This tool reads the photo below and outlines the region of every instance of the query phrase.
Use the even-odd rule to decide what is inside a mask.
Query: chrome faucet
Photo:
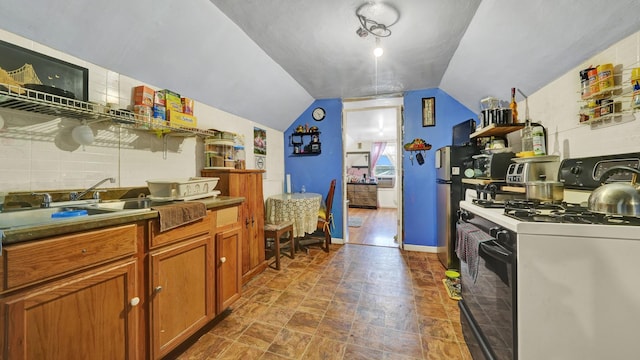
[[[91,191],[107,181],[110,181],[110,183],[115,183],[115,178],[111,177],[110,178],[106,178],[97,183],[84,191],[80,193],[75,192],[71,192],[70,195],[70,200],[74,201],[78,200]],[[94,199],[99,199],[99,193],[95,192],[93,196]]]
[[[50,194],[48,193],[32,193],[31,195],[35,196],[38,195],[43,196],[43,201],[40,205],[41,208],[49,208],[52,201],[52,198]]]

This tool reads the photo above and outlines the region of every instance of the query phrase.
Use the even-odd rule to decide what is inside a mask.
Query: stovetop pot
[[[603,173],[600,179],[601,186],[595,189],[590,195],[588,201],[588,207],[590,211],[610,215],[640,217],[640,186],[636,182],[637,177],[640,173],[640,170],[623,166],[615,166]],[[631,183],[624,182],[610,183],[606,184],[606,181],[613,175],[622,172],[629,172],[633,173]]]
[[[546,177],[545,175],[540,175],[540,181],[531,181],[525,183],[526,195],[527,200],[534,200],[544,202],[561,203],[564,198],[564,187],[563,183],[554,181],[545,181]]]

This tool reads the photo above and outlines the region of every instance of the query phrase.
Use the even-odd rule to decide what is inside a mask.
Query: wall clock
[[[319,121],[323,120],[325,118],[326,114],[325,110],[319,106],[312,111],[312,116],[314,120]]]

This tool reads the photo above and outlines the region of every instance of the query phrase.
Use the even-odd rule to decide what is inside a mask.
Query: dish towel
[[[490,240],[494,240],[494,238],[484,232],[480,229],[473,225],[468,223],[458,223],[456,226],[457,236],[456,253],[459,259],[467,264],[469,273],[474,283],[477,279],[479,260],[479,249],[480,243]]]
[[[182,225],[196,221],[205,217],[207,209],[205,203],[194,201],[188,201],[181,203],[176,203],[152,207],[152,209],[158,211],[159,215],[160,233],[177,227]]]

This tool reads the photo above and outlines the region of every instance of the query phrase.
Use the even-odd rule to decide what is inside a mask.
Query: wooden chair
[[[329,252],[329,246],[331,243],[331,227],[333,224],[332,206],[336,184],[336,179],[333,179],[330,183],[329,190],[323,207],[322,205],[318,215],[317,226],[317,230],[311,235],[312,239],[314,236],[319,234],[321,237],[322,248],[325,252]],[[314,242],[307,239],[299,241],[302,245],[307,245]]]
[[[273,241],[273,254],[275,258],[275,268],[280,271],[280,259],[282,255],[281,250],[282,247],[289,246],[290,252],[290,258],[294,259],[294,254],[295,248],[294,243],[295,241],[293,231],[293,219],[276,224],[265,224],[264,228],[265,240],[265,248],[270,250],[270,242]],[[282,236],[288,234],[286,238]]]

